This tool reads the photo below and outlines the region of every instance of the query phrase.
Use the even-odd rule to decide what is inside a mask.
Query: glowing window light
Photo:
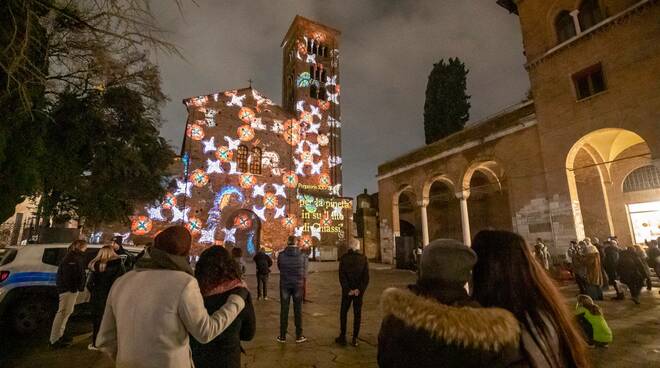
[[[192,139],[195,140],[200,140],[204,138],[204,134],[205,134],[203,129],[200,125],[196,124],[190,124],[188,127],[187,132],[187,136]]]
[[[152,230],[153,224],[150,218],[146,216],[139,216],[133,220],[131,224],[131,230],[133,234],[138,235],[144,235]]]

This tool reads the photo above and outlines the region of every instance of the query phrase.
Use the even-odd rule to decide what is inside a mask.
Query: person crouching
[[[499,308],[483,308],[470,298],[465,288],[476,260],[476,253],[456,240],[438,239],[430,243],[423,251],[418,272],[418,282],[405,289],[389,288],[384,291],[381,300],[384,315],[378,339],[378,363],[380,367],[436,367],[440,364],[444,367],[499,367],[525,361],[519,351],[520,327],[512,313]]]

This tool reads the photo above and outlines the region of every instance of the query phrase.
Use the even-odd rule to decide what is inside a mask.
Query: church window
[[[556,29],[558,43],[561,43],[575,36],[576,32],[575,25],[572,17],[569,12],[564,10],[559,13],[555,19],[555,31]]]
[[[238,171],[243,173],[248,172],[248,148],[244,145],[240,145],[237,150],[237,161]]]
[[[589,97],[605,90],[606,88],[601,64],[598,63],[574,74],[572,78],[575,88],[578,101],[579,100]]]
[[[581,4],[579,8],[578,18],[581,30],[584,31],[594,26],[603,20],[604,16],[602,11],[599,5],[598,0],[584,0]]]
[[[257,147],[253,147],[252,150],[250,166],[250,172],[254,174],[258,174],[260,175],[262,171],[262,151],[261,149]]]

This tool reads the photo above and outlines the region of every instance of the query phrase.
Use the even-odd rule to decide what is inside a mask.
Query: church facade
[[[350,227],[351,200],[342,198],[340,95],[338,41],[341,32],[296,15],[281,45],[283,51],[282,102],[281,106],[251,87],[192,97],[184,100],[188,115],[182,149],[180,175],[173,177],[164,199],[141,210],[132,218],[131,235],[134,239],[153,236],[158,230],[169,224],[183,223],[193,234],[196,254],[209,245],[230,245],[240,247],[248,254],[253,254],[261,245],[268,251],[276,251],[285,246],[288,235],[296,235],[302,247],[308,247],[324,258],[335,255],[344,247]]]
[[[528,0],[499,0],[498,4],[519,16],[533,98],[467,127],[462,131],[383,164],[378,169],[380,231],[380,258],[386,262],[405,259],[411,246],[439,238],[455,238],[470,244],[472,238],[480,229],[495,228],[517,231],[530,242],[541,237],[556,255],[563,254],[570,240],[592,237],[605,238],[616,235],[623,244],[640,243],[660,236],[660,94],[660,26],[660,3],[652,0],[562,0],[550,1]]]

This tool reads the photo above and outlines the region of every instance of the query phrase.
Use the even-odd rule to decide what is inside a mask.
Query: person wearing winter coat
[[[600,257],[598,250],[595,246],[590,244],[586,246],[582,258],[586,271],[585,286],[587,294],[594,300],[603,300],[603,295],[601,287],[603,281]]]
[[[84,291],[86,278],[85,252],[87,248],[87,242],[83,240],[74,240],[69,247],[66,254],[58,266],[56,278],[56,285],[59,297],[58,309],[53,320],[49,341],[52,348],[59,348],[64,347],[70,344],[72,339],[64,336],[67,322],[74,310],[76,302],[79,292]]]
[[[213,340],[229,326],[244,308],[248,293],[243,287],[232,290],[225,304],[210,316],[206,310],[199,286],[187,259],[192,245],[192,236],[186,227],[178,225],[166,228],[155,237],[154,243],[136,265],[136,269],[117,279],[110,290],[103,318],[96,342],[98,348],[111,357],[117,367],[166,368],[193,367],[189,340],[189,335],[201,343],[207,343]]]
[[[90,303],[93,328],[92,341],[88,348],[91,350],[96,350],[96,339],[102,320],[108,295],[113,284],[117,279],[125,273],[125,269],[121,258],[116,254],[111,246],[104,246],[99,251],[96,256],[89,264],[90,274],[87,286],[90,292]]]
[[[302,314],[303,290],[306,262],[306,256],[301,252],[296,243],[296,238],[293,236],[289,236],[286,248],[280,252],[277,261],[278,268],[280,272],[280,333],[277,339],[278,342],[285,343],[287,334],[288,324],[289,304],[293,301],[294,317],[296,340],[297,343],[302,343],[308,340],[303,334]]]
[[[116,235],[118,236],[113,237],[112,245],[113,249],[117,255],[121,257],[125,270],[129,271],[133,269],[136,261],[136,257],[134,256],[123,247],[123,237],[120,235]]]
[[[601,308],[587,295],[580,294],[577,298],[577,302],[575,314],[579,324],[583,331],[589,345],[601,347],[605,347],[613,341],[613,335],[603,315]]]
[[[626,250],[620,252],[617,267],[617,272],[621,282],[627,286],[631,294],[632,299],[635,304],[640,304],[639,295],[640,297],[641,290],[647,277],[648,268],[644,263],[635,250],[633,246],[629,246]]]
[[[351,345],[358,347],[358,342],[361,320],[361,314],[363,297],[369,282],[369,275],[368,260],[363,254],[359,253],[359,242],[354,238],[347,253],[341,256],[338,269],[340,284],[342,289],[340,315],[340,334],[334,341],[341,345],[347,345],[346,336],[347,314],[352,303],[353,307],[353,332]]]
[[[477,255],[477,261],[473,270],[473,296],[482,306],[502,308],[512,313],[521,325],[521,348],[531,367],[548,367],[552,368],[575,367],[590,367],[584,339],[572,313],[568,309],[564,298],[555,284],[534,258],[524,239],[519,235],[510,231],[484,230],[476,234],[471,247]]]
[[[654,269],[656,276],[660,277],[660,249],[658,246],[658,240],[650,240],[647,250],[647,263],[650,268]]]
[[[231,254],[234,260],[238,263],[239,267],[240,274],[240,278],[244,280],[245,278],[246,273],[247,269],[245,262],[243,259],[243,250],[239,247],[233,247],[231,250]]]
[[[483,308],[470,298],[464,286],[470,278],[472,267],[476,261],[476,255],[470,248],[455,240],[436,239],[424,248],[420,259],[417,283],[405,289],[387,288],[381,296],[381,305],[384,315],[378,338],[378,367],[395,368],[458,367],[462,368],[493,367],[508,367],[525,361],[519,350],[520,332],[519,323],[511,313],[499,308]]]
[[[241,368],[241,341],[251,341],[256,331],[256,320],[255,313],[251,298],[248,293],[244,308],[226,330],[208,344],[201,344],[192,337],[191,342],[192,357],[196,368]],[[232,290],[239,288],[246,288],[245,282],[241,281],[238,265],[226,248],[214,246],[207,249],[201,254],[195,268],[195,276],[199,284],[204,300],[204,305],[209,313],[213,313],[224,305],[232,294]]]
[[[648,257],[645,250],[643,249],[641,245],[635,244],[633,247],[636,253],[641,260],[644,265],[648,265]],[[646,277],[645,281],[647,289],[647,290],[651,291],[652,289],[652,285],[651,274],[648,266],[644,268],[645,275]]]
[[[262,247],[253,258],[256,266],[257,288],[258,300],[262,298],[266,301],[268,299],[267,294],[267,286],[269,275],[271,271],[270,268],[273,263],[271,257],[266,254],[264,248]]]
[[[620,250],[615,240],[608,240],[603,243],[603,267],[607,275],[608,281],[610,286],[613,286],[617,294],[614,300],[622,300],[624,296],[623,292],[617,280],[618,279],[617,268],[619,257]]]

